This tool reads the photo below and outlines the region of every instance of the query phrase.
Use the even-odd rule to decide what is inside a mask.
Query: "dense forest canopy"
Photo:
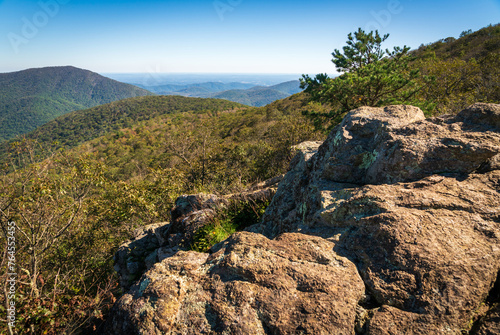
[[[95,106],[131,97],[153,95],[150,91],[104,77],[99,74],[69,66],[64,67],[52,67],[32,69],[17,72],[0,74],[0,142],[31,131],[51,120],[68,112]]]
[[[222,100],[194,98],[188,98],[177,96],[149,96],[121,100],[89,109],[81,110],[66,114],[38,128],[24,137],[28,139],[35,140],[46,150],[50,149],[55,150],[62,148],[70,148],[110,132],[130,127],[138,122],[152,119],[160,115],[181,113],[191,111],[213,111],[243,107],[239,104]],[[9,151],[16,140],[0,144],[0,161]]]

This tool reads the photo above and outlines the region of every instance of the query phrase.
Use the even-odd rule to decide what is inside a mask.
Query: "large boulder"
[[[418,108],[409,106],[365,107],[350,112],[322,145],[312,143],[304,144],[281,183],[261,222],[213,247],[210,254],[180,251],[152,266],[116,304],[107,325],[107,333],[155,334],[498,334],[500,293],[500,165],[500,104],[476,104],[454,116],[426,119]]]
[[[212,250],[211,255],[194,252],[180,252],[156,265],[116,303],[113,317],[108,324],[108,331],[115,334],[292,334],[300,333],[317,334],[351,334],[356,320],[356,306],[363,297],[365,289],[354,264],[334,252],[335,243],[322,238],[292,233],[284,234],[272,241],[259,234],[242,232],[236,234]]]
[[[348,113],[344,119],[329,135],[327,139],[319,149],[318,154],[305,161],[293,160],[291,170],[294,177],[285,176],[270,207],[266,212],[263,223],[259,229],[253,231],[263,233],[270,238],[286,231],[294,231],[299,228],[330,224],[320,216],[332,202],[341,202],[350,197],[350,192],[345,191],[369,185],[394,185],[401,182],[416,182],[432,175],[461,180],[476,172],[481,173],[497,170],[500,166],[500,143],[499,128],[495,126],[500,114],[500,105],[492,104],[476,104],[461,112],[456,117],[448,116],[429,119],[425,119],[421,110],[412,106],[390,106],[383,108],[362,107]],[[363,210],[368,211],[369,206],[359,203]],[[478,119],[471,116],[478,112]]]

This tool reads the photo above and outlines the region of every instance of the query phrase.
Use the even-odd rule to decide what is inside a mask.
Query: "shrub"
[[[254,224],[259,223],[270,201],[255,201],[247,200],[245,201],[233,201],[224,209],[220,210],[218,214],[214,217],[210,223],[200,228],[195,234],[191,246],[191,250],[202,252],[208,252],[212,246],[228,238],[231,234],[244,229]]]

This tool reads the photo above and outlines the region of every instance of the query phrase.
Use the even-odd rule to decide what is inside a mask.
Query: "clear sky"
[[[347,34],[361,27],[367,30],[377,29],[390,35],[386,46],[405,45],[416,48],[423,43],[429,43],[448,36],[458,37],[463,30],[476,30],[488,25],[500,22],[500,0],[422,0],[345,1],[327,0],[199,0],[190,1],[149,0],[0,0],[0,72],[8,72],[37,67],[71,65],[101,73],[124,72],[198,72],[221,73],[305,73],[336,72],[331,61],[331,52],[345,44]]]

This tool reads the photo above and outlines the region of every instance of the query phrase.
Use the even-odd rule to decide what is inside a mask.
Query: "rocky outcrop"
[[[188,250],[192,242],[194,235],[198,229],[210,223],[219,210],[224,209],[231,201],[244,202],[258,202],[271,201],[276,191],[277,185],[284,177],[280,176],[255,185],[244,192],[222,196],[210,194],[182,195],[176,199],[175,206],[171,212],[171,221],[149,225],[138,229],[134,232],[132,240],[126,242],[120,246],[114,257],[114,269],[119,275],[121,287],[126,291],[141,277],[143,273],[151,268],[154,264],[174,255],[181,250]]]
[[[264,219],[264,227],[256,231],[264,233],[267,237],[273,237],[284,231],[293,231],[299,227],[330,224],[318,216],[331,212],[332,202],[342,202],[349,194],[344,194],[346,189],[355,189],[364,185],[393,185],[399,182],[414,182],[433,175],[462,179],[474,172],[484,172],[497,169],[499,156],[498,128],[495,128],[495,110],[498,114],[498,105],[475,104],[455,117],[444,117],[425,120],[423,113],[418,108],[410,106],[392,106],[384,108],[375,108],[363,107],[349,113],[340,125],[334,129],[313,159],[295,164],[293,169],[295,178],[285,178]],[[490,114],[491,122],[486,122],[481,118],[475,119],[471,114],[485,115],[484,110],[492,110]],[[370,206],[359,203],[361,209],[367,211]]]
[[[108,333],[149,334],[495,334],[500,328],[498,305],[500,301],[500,173],[500,104],[475,104],[457,115],[426,119],[419,109],[411,106],[365,107],[350,112],[322,145],[307,143],[294,159],[261,223],[213,247],[210,254],[180,251],[152,266],[116,304],[108,321]]]

